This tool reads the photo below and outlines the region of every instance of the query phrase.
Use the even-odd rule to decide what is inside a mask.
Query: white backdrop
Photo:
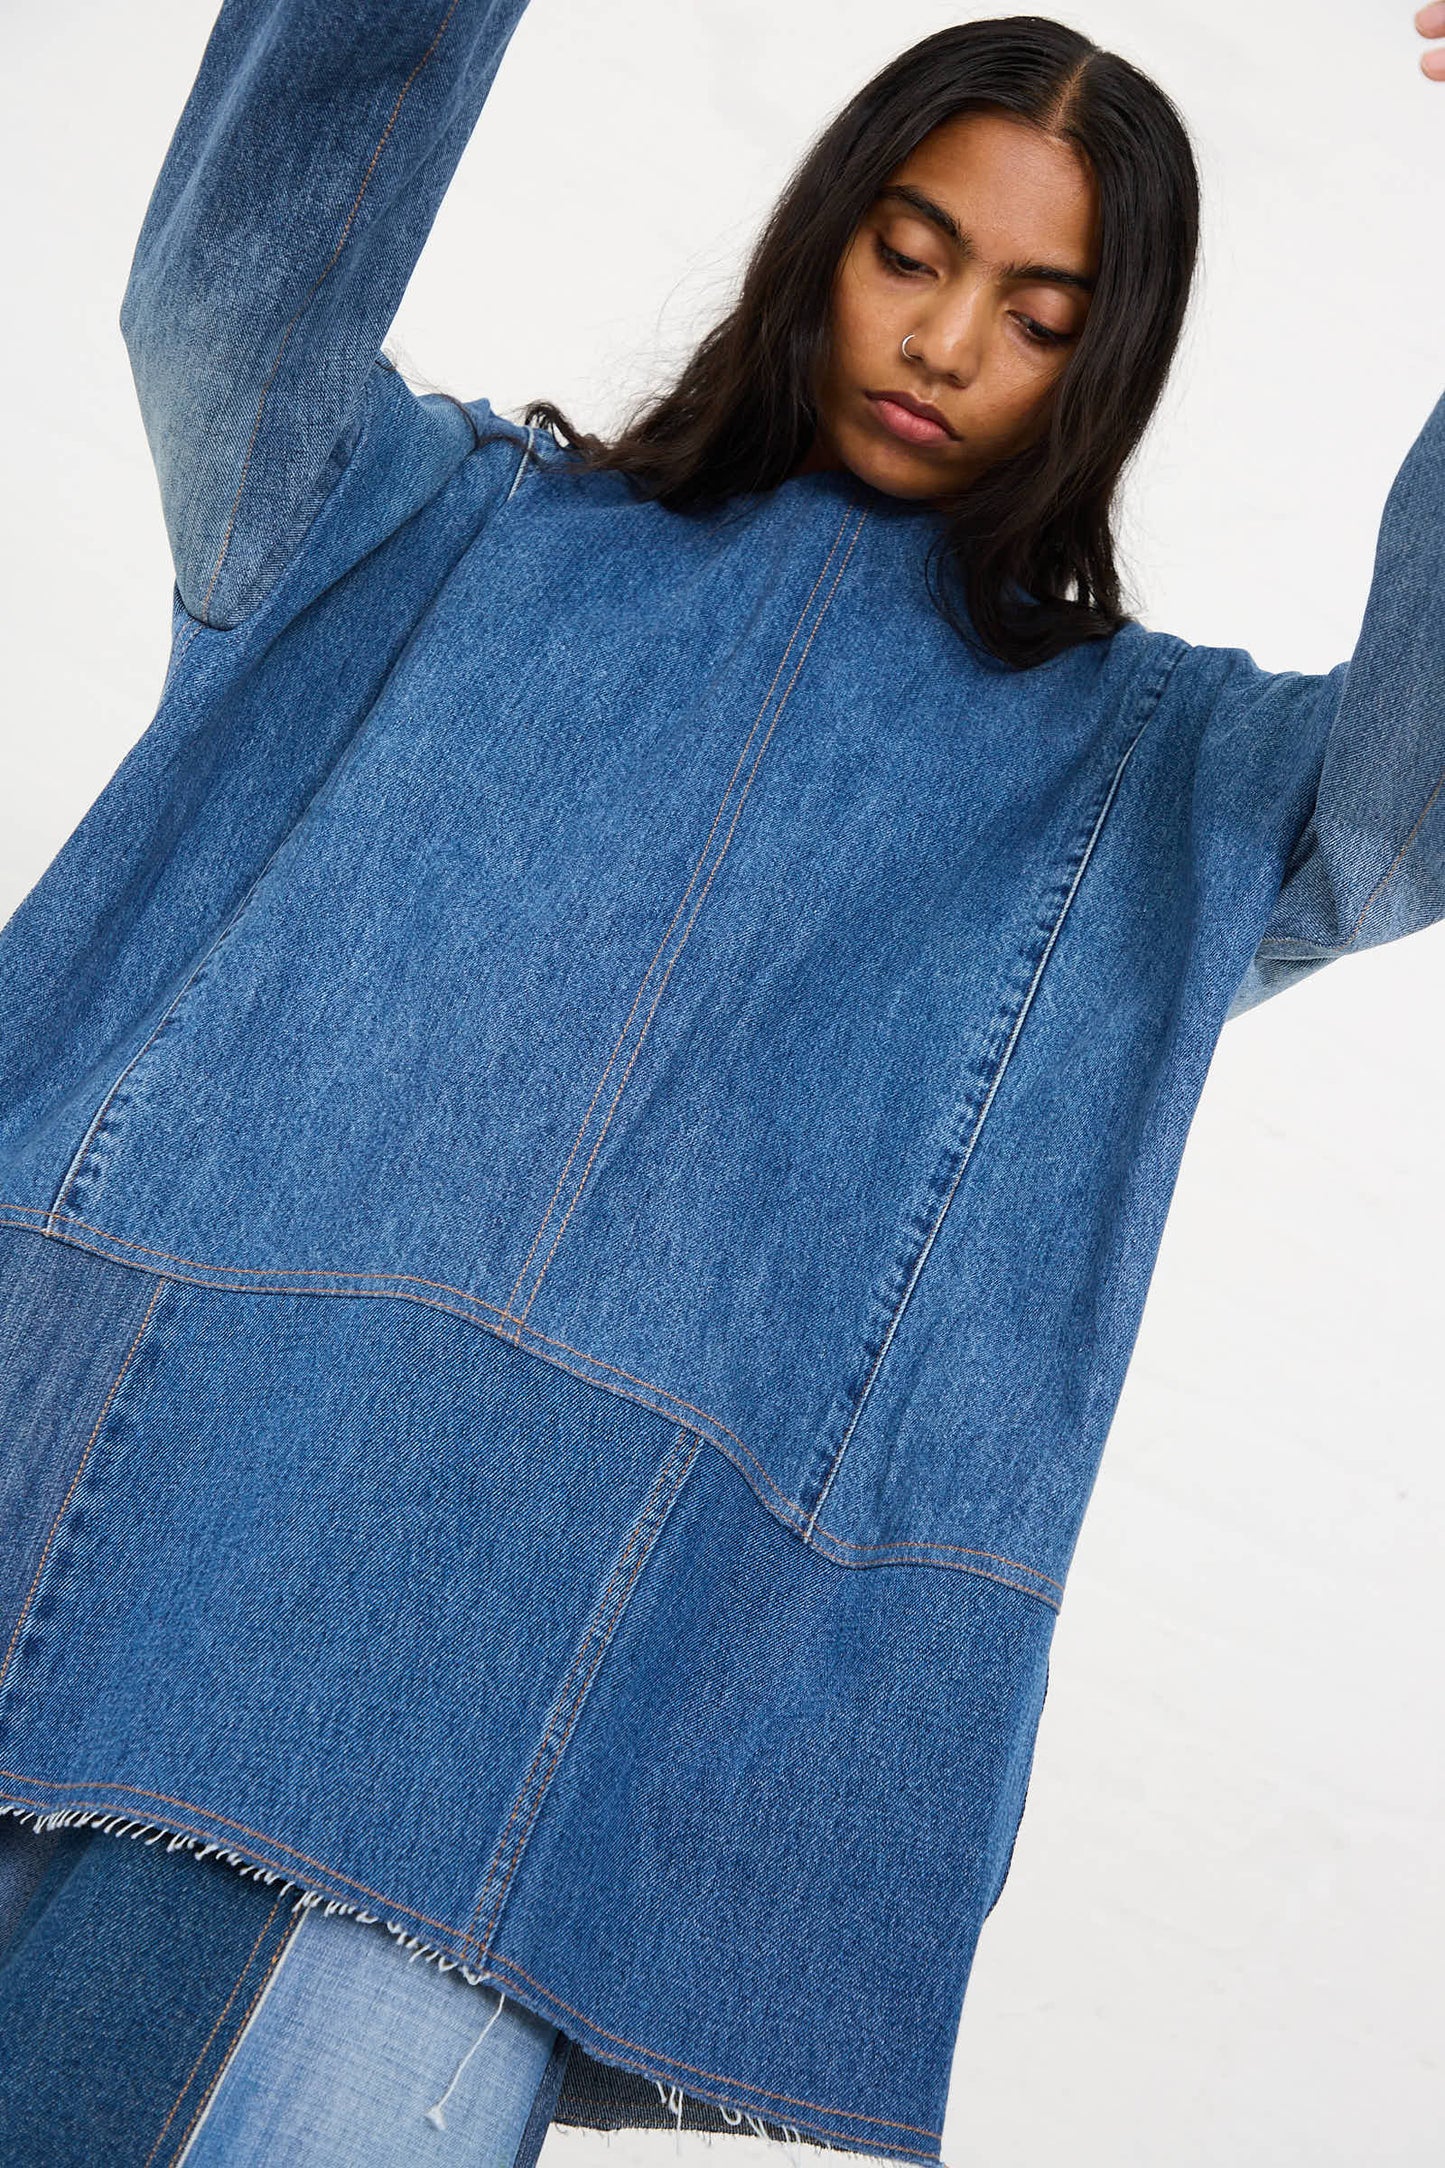
[[[1226,1028],[1187,1155],[1140,1342],[1069,1582],[1028,1805],[1006,1895],[985,1929],[962,2024],[943,2152],[966,2168],[1435,2168],[1445,2156],[1445,1731],[1439,1671],[1444,1611],[1445,927],[1331,969]],[[1197,136],[1207,191],[1205,274],[1174,390],[1130,485],[1127,534],[1141,616],[1186,637],[1248,646],[1266,666],[1325,669],[1351,650],[1381,507],[1398,462],[1445,384],[1445,90],[1420,78],[1408,1],[1075,0],[1065,18],[1149,68],[1180,102]],[[925,0],[534,0],[403,306],[393,344],[412,378],[511,407],[548,392],[585,420],[611,420],[716,312],[753,228],[816,126],[886,57],[962,11]],[[210,25],[210,0],[3,4],[0,165],[7,331],[3,356],[5,720],[0,916],[27,890],[151,716],[164,667],[171,572],[115,313],[145,201]],[[554,2131],[543,2164],[704,2156],[700,2139],[599,2139]]]

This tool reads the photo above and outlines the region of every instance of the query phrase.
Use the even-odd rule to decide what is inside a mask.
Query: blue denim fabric
[[[44,1864],[28,1906],[0,1943],[0,2168],[175,2168],[301,1918],[296,1893],[243,1877],[221,1862],[171,1860],[162,1846],[67,1828],[45,1843],[13,1821],[3,1825],[0,1846],[15,1871],[28,1870],[30,1853]]]
[[[470,1986],[406,1955],[383,1930],[313,1908],[304,1915],[207,2108],[186,2156],[185,2168],[273,2168],[284,2161],[310,2168],[418,2168],[432,2160],[453,2168],[533,2168],[547,2125],[545,2112],[532,2119],[545,2080],[559,2080],[566,2048],[555,2030],[503,1994]]]
[[[58,1830],[39,1835],[27,1824],[8,1816],[0,1818],[0,1962],[11,1941],[56,1853],[74,1837]]]
[[[1283,673],[1134,624],[1026,674],[981,663],[932,609],[923,577],[935,516],[825,473],[686,519],[644,502],[492,410],[410,393],[377,348],[519,10],[470,0],[233,0],[223,11],[142,231],[123,317],[176,555],[175,649],[158,716],[0,936],[0,1435],[16,1439],[0,1653],[0,1799],[43,1814],[130,1812],[398,1923],[622,2071],[858,2151],[933,2160],[976,1937],[1008,1874],[1066,1576],[1128,1362],[1189,1122],[1225,1019],[1322,965],[1445,916],[1445,619],[1432,596],[1445,518],[1445,401],[1427,421],[1391,492],[1360,641],[1328,674]]]
[[[0,1854],[10,1872],[35,1884],[24,1914],[0,1926],[0,2163],[5,2168],[180,2168],[270,2168],[282,2161],[312,2168],[396,2168],[436,2157],[471,2168],[534,2168],[560,2088],[570,2044],[512,2000],[476,1989],[405,1952],[393,1937],[211,1861],[167,1866],[167,1851],[80,1828],[40,1837],[12,1819],[0,1824]]]

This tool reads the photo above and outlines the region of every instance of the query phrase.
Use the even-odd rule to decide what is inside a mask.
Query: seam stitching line
[[[810,1541],[820,1512],[951,1205],[993,1105],[1057,941],[1092,856],[1128,764],[1158,706],[1167,672],[1116,766],[1075,871],[1055,918],[952,1180],[899,1299],[856,1406],[835,1452],[804,1532],[804,1541]]]
[[[672,1417],[678,1407],[698,1419],[692,1426],[736,1468],[766,1510],[796,1534],[806,1518],[805,1510],[784,1491],[742,1440],[720,1419],[662,1388],[529,1326],[519,1350],[652,1413]],[[952,1551],[989,1559],[1063,1591],[1064,1582],[1024,1562],[974,1546],[900,1538],[880,1545],[859,1544],[816,1526],[812,1545],[844,1566],[855,1563],[839,1552],[916,1550],[927,1554],[919,1559],[884,1559],[878,1563],[918,1564],[974,1573],[1059,1608],[1042,1590],[937,1554]],[[310,1298],[406,1300],[462,1321],[514,1347],[510,1332],[469,1310],[400,1288],[369,1287],[317,1288],[275,1284],[233,1288],[219,1281],[198,1276],[203,1267],[194,1273],[172,1271],[163,1276],[172,1282],[245,1295],[291,1295]],[[92,1229],[102,1240],[92,1244],[62,1229],[54,1233],[26,1219],[20,1223],[25,1230],[134,1269],[155,1272],[158,1268],[115,1258],[100,1244],[109,1241],[140,1250],[148,1247]],[[412,1284],[438,1287],[486,1309],[495,1307],[443,1284],[417,1280]],[[0,1204],[0,1224],[6,1214],[32,1213],[38,1208]],[[561,1348],[578,1357],[578,1363],[565,1362],[552,1348]],[[642,1389],[636,1393],[609,1380],[622,1377]],[[268,1268],[215,1268],[251,1274]],[[295,1278],[303,1277],[316,1268],[299,1268]],[[608,1378],[595,1375],[598,1369],[609,1373]],[[89,1226],[72,1218],[71,1226]],[[167,1258],[173,1253],[149,1252]]]
[[[287,1294],[352,1296],[410,1300],[472,1323],[513,1344],[511,1335],[502,1328],[507,1314],[495,1304],[464,1289],[413,1274],[380,1272],[352,1273],[339,1268],[256,1267],[218,1264],[167,1252],[121,1237],[71,1214],[60,1214],[63,1225],[52,1225],[45,1208],[0,1202],[0,1224],[17,1224],[23,1229],[139,1270],[156,1272],[161,1268],[113,1256],[106,1244],[137,1251],[170,1265],[194,1267],[194,1272],[166,1272],[176,1282],[243,1294]],[[641,1378],[529,1325],[526,1336],[576,1355],[580,1360],[624,1378],[701,1418],[747,1450],[742,1441],[716,1416],[647,1379]],[[407,1285],[396,1288],[356,1284],[323,1289],[303,1288],[283,1283],[312,1278],[330,1278],[353,1282],[402,1281]],[[204,1274],[252,1277],[274,1276],[272,1284],[228,1289],[223,1279],[196,1277]],[[411,1287],[430,1288],[473,1307],[462,1309],[408,1292]],[[99,1239],[89,1244],[67,1230],[81,1227]],[[476,1309],[490,1311],[499,1322],[495,1325],[474,1314]]]
[[[167,2167],[180,2168],[193,2137],[244,2039],[267,1988],[292,1945],[306,1915],[300,1914],[293,1918],[280,1937],[237,2029],[210,2082],[206,2087]]]
[[[648,983],[667,946],[711,850],[712,843],[749,750],[813,602],[835,556],[851,514],[845,511],[829,550],[804,603],[751,726],[742,744],[693,870],[638,988],[590,1099],[543,1216],[507,1298],[503,1313],[508,1316],[527,1276],[529,1268],[590,1123],[596,1104],[625,1042]]]
[[[163,705],[177,679],[182,661],[201,630],[207,629],[199,619],[192,619],[187,611],[189,623],[177,642],[169,665],[158,708]],[[181,598],[181,609],[185,610],[184,602]]]
[[[827,593],[816,614],[804,646],[778,702],[737,799],[725,837],[655,991],[649,1011],[637,1035],[627,1063],[547,1255],[517,1320],[520,1328],[535,1301],[569,1221],[581,1197],[604,1138],[631,1075],[669,981],[730,846],[747,797],[788,698],[806,662],[810,649],[839,585],[868,514],[862,513]]]
[[[1441,772],[1429,792],[1416,818],[1390,863],[1367,898],[1348,934],[1344,947],[1348,948],[1355,942],[1365,921],[1381,895],[1394,877],[1445,784],[1445,771]]]
[[[128,1349],[112,1382],[74,1472],[68,1489],[51,1523],[35,1570],[0,1665],[0,1686],[4,1681],[39,1587],[55,1540],[109,1412],[149,1326],[154,1313],[168,1282],[163,1276],[158,1282]]]
[[[599,2037],[630,2048],[653,2061],[692,2071],[696,2074],[763,2099],[783,2100],[795,2105],[815,2106],[820,2114],[839,2120],[870,2122],[931,2137],[941,2135],[924,2127],[897,2123],[848,2110],[809,2102],[795,2102],[791,2096],[778,2095],[728,2076],[704,2071],[605,2030],[585,2013],[568,2004],[510,1959],[490,1953],[486,1964],[489,1970],[505,1969],[516,1974],[559,2009],[569,2012]],[[42,1790],[118,1790],[132,1792],[137,1796],[164,1799],[165,1795],[138,1792],[137,1788],[122,1785],[81,1783],[59,1783],[0,1769],[0,1774]],[[434,1921],[376,1892],[366,1890],[365,1894],[373,1896],[390,1910],[435,1926],[454,1939],[459,1931],[448,1924]],[[31,1813],[44,1812],[27,1799],[7,1793],[0,1796],[9,1803]],[[365,1887],[316,1862],[309,1862],[349,1888],[361,1889]],[[203,1827],[174,1818],[176,1832],[188,1831],[201,1836],[208,1834]],[[277,1851],[289,1851],[287,1847],[256,1832],[250,1832]],[[210,1810],[197,1807],[194,1812],[208,1815]],[[211,1815],[212,1821],[226,1821],[225,1817]],[[188,1805],[191,1803],[166,1801],[173,1804]],[[306,1887],[293,1883],[291,1887]]]
[[[501,1866],[512,1825],[527,1804],[528,1796],[555,1730],[564,1717],[574,1677],[584,1667],[607,1610],[639,1544],[661,1475],[657,1476],[654,1483],[583,1632],[559,1687],[532,1759],[525,1774],[483,1880],[480,1894],[461,1940],[471,1949],[478,1944],[477,1928],[487,1904],[490,1888]],[[495,1908],[491,1927],[496,1925]]]
[[[278,373],[291,335],[340,259],[378,163],[395,126],[412,85],[433,56],[455,12],[459,0],[451,0],[431,42],[404,82],[370,159],[331,256],[303,298],[297,310],[285,326],[272,366],[261,388],[255,419],[243,460],[240,477],[216,561],[197,614],[200,623],[208,624],[208,607],[230,547],[269,393]]]
[[[190,2089],[267,1936],[284,1899],[284,1891],[277,1895],[272,1907],[253,1944],[230,1991],[163,2122],[142,2168],[150,2168],[187,2093]]]
[[[236,911],[206,948],[164,1009],[142,1044],[125,1064],[102,1099],[83,1135],[63,1176],[47,1216],[46,1231],[53,1232],[57,1218],[63,1214],[66,1199],[74,1187],[110,1111],[127,1080],[165,1029],[186,994],[239,917],[255,886],[254,882],[239,902]]]
[[[501,1916],[510,1883],[523,1857],[533,1826],[635,1585],[697,1455],[700,1440],[681,1425],[677,1437],[657,1473],[647,1497],[580,1640],[487,1871],[473,1915],[462,1938],[464,1946],[483,1958]],[[527,1817],[512,1847],[512,1855],[483,1927],[490,1887],[506,1854],[509,1831],[525,1805]],[[565,1727],[545,1771],[536,1773],[554,1732],[565,1715]],[[573,1694],[572,1680],[590,1656],[590,1665]],[[628,1553],[637,1551],[629,1570]]]
[[[600,2037],[715,2083],[735,2086],[762,2099],[779,2101],[787,2105],[811,2108],[824,2115],[932,2137],[942,2135],[926,2128],[819,2104],[805,2098],[771,2092],[662,2054],[608,2031],[543,1986],[514,1961],[501,1956],[492,1956],[489,1961],[510,1971],[536,1988],[558,2007],[579,2018]]]

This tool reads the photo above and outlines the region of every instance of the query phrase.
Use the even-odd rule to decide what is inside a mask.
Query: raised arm
[[[1274,877],[1236,897],[1240,936],[1253,941],[1236,960],[1242,974],[1228,1014],[1238,1014],[1335,960],[1445,920],[1445,609],[1441,605],[1440,567],[1445,558],[1445,402],[1442,398],[1425,424],[1395,479],[1385,507],[1361,632],[1351,659],[1322,677],[1264,672],[1242,651],[1195,650],[1178,673],[1178,691],[1187,700],[1193,686],[1210,713],[1200,755],[1204,793],[1231,833],[1249,836],[1261,818],[1273,828]],[[1433,0],[1415,14],[1416,29],[1429,41],[1445,39],[1445,0]],[[1445,82],[1445,46],[1434,46],[1421,57],[1425,74]]]
[[[1445,624],[1440,568],[1445,556],[1445,404],[1439,401],[1393,483],[1382,520],[1369,599],[1354,656],[1319,683],[1318,754],[1311,758],[1312,787],[1280,889],[1231,1012],[1236,1014],[1339,957],[1403,936],[1445,918]],[[1256,699],[1265,673],[1239,667],[1222,694],[1226,710]]]
[[[435,404],[412,400],[377,352],[526,0],[225,0],[157,182],[136,250],[120,317],[160,485],[181,603],[207,626],[235,626],[268,595],[352,453],[374,408],[385,404],[388,436],[439,427]]]

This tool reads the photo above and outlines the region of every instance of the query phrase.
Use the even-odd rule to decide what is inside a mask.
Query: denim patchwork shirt
[[[175,556],[174,650],[158,714],[0,936],[0,1805],[28,1816],[157,1829],[377,1920],[560,2025],[596,2073],[596,2120],[646,2120],[642,2099],[688,2099],[718,2119],[899,2160],[937,2160],[955,2034],[978,1933],[1009,1871],[1069,1563],[1128,1361],[1186,1133],[1222,1023],[1326,962],[1445,916],[1445,404],[1426,423],[1391,492],[1359,646],[1328,674],[1281,673],[1132,624],[1027,672],[991,666],[942,621],[924,583],[938,516],[826,472],[682,517],[492,410],[411,392],[378,349],[519,12],[514,0],[227,0],[155,189],[122,312]]]

